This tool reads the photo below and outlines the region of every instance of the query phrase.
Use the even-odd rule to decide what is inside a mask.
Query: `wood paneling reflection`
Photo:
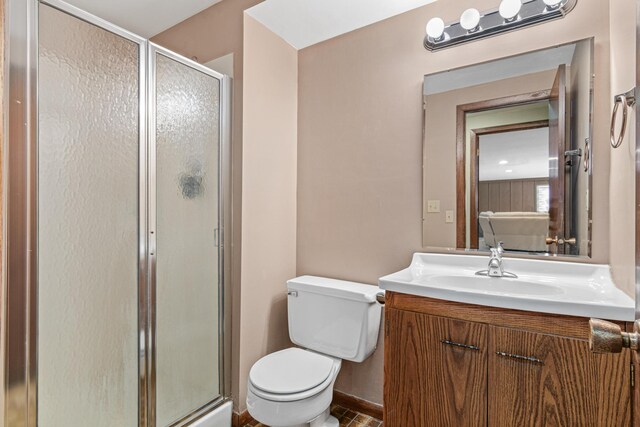
[[[541,185],[548,185],[548,179],[544,178],[537,179],[532,179],[511,180],[489,181],[480,181],[478,188],[478,194],[479,212],[493,211],[494,212],[536,212],[536,186]]]

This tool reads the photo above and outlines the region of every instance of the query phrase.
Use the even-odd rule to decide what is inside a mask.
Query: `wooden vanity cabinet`
[[[391,329],[385,339],[385,368],[385,427],[428,426],[482,426],[486,425],[487,397],[487,329],[486,325],[387,308],[385,315]]]
[[[489,403],[488,412],[488,426],[631,426],[631,379],[630,356],[627,352],[620,354],[594,354],[589,349],[588,342],[584,340],[530,332],[509,328],[489,327],[488,388]]]
[[[600,355],[591,353],[588,347],[588,320],[583,318],[550,315],[456,303],[388,292],[385,312],[384,427],[436,426],[632,426],[631,357],[629,353]]]

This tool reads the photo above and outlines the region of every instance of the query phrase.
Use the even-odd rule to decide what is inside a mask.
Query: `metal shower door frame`
[[[38,287],[37,269],[38,121],[38,8],[41,3],[138,44],[139,66],[139,126],[138,323],[138,401],[140,427],[155,427],[155,232],[155,176],[155,100],[150,98],[151,78],[155,76],[155,54],[161,54],[218,79],[220,84],[219,209],[219,308],[219,383],[220,396],[173,424],[177,426],[185,425],[201,417],[226,400],[231,392],[230,327],[231,323],[230,302],[230,236],[226,230],[231,230],[230,177],[231,78],[156,45],[143,38],[60,0],[7,0],[7,60],[5,73],[8,84],[2,110],[7,111],[2,163],[3,183],[3,211],[5,215],[2,233],[2,287],[2,356],[4,424],[19,427],[37,427],[38,333],[37,329]]]

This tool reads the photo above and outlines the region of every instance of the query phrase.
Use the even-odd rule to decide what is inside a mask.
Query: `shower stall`
[[[2,330],[4,425],[13,427],[138,426],[143,427],[185,425],[197,420],[204,426],[222,404],[229,411],[229,312],[227,306],[229,205],[230,82],[229,78],[59,0],[8,0],[8,61],[4,110],[7,116],[3,152],[3,269]]]

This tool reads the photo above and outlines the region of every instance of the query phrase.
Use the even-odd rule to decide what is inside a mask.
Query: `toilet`
[[[272,427],[338,427],[338,420],[329,413],[334,384],[341,367],[342,359],[360,363],[370,356],[376,348],[381,318],[381,305],[376,302],[376,295],[381,290],[376,286],[313,276],[303,276],[287,281],[288,295],[288,322],[290,339],[297,346],[269,354],[256,362],[251,368],[248,381],[247,409],[254,419]]]

